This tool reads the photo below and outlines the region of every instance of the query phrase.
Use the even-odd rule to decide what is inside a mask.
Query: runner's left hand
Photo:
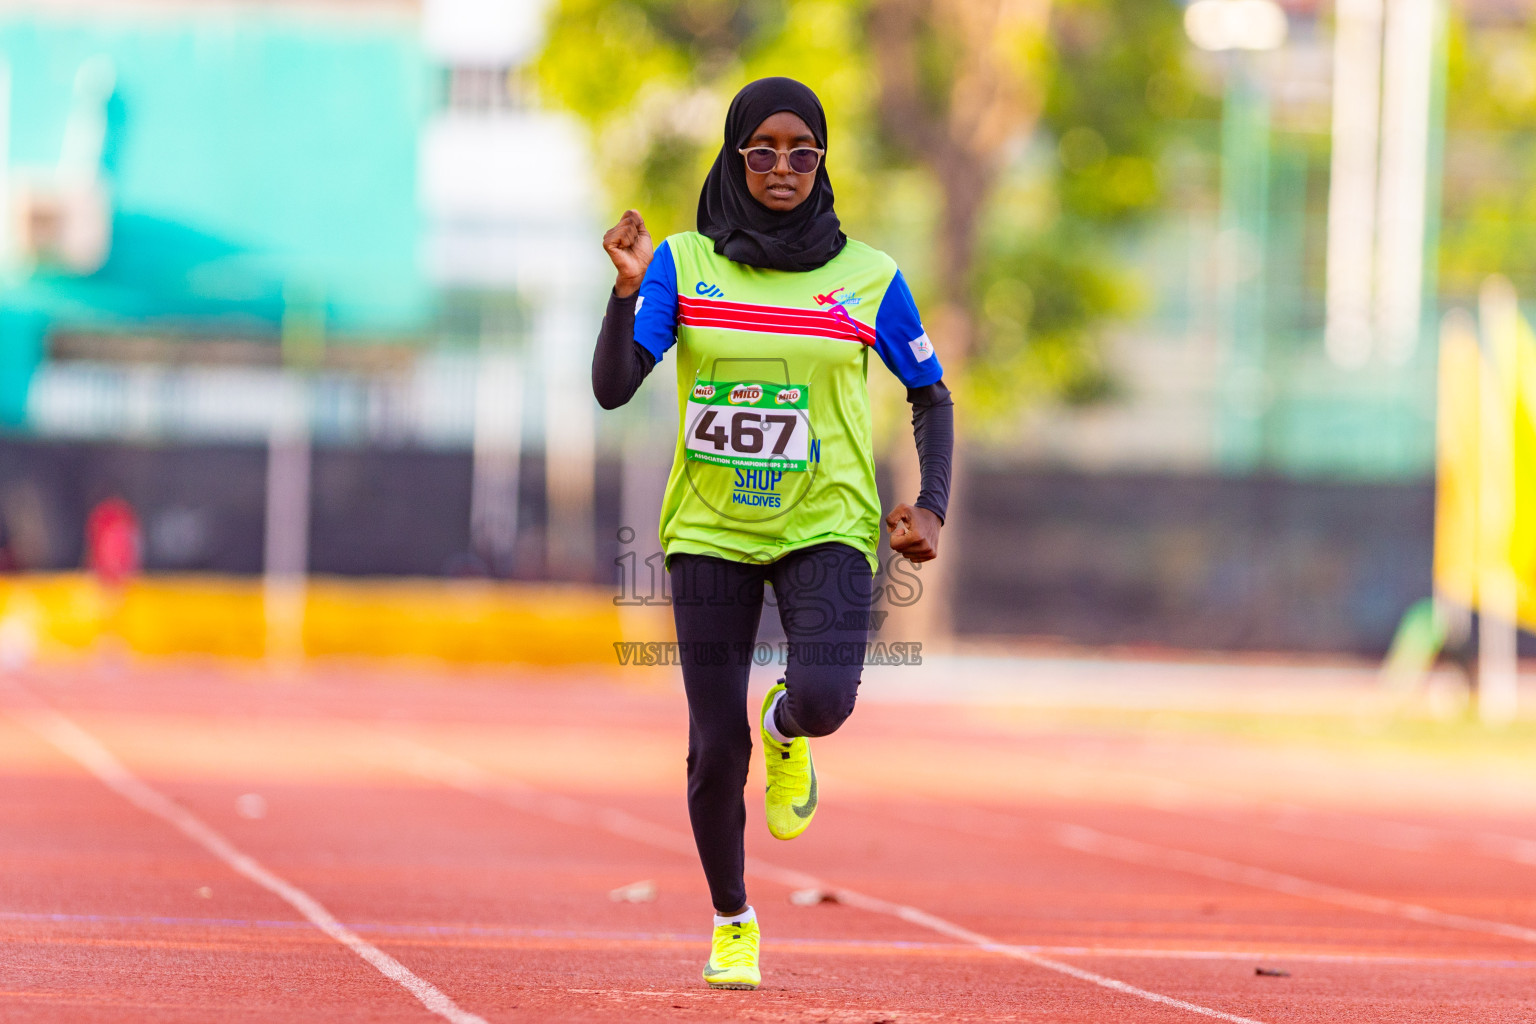
[[[886,517],[886,524],[890,531],[889,544],[892,550],[903,555],[912,562],[923,562],[936,558],[939,536],[942,524],[937,515],[930,510],[903,503],[896,506]]]

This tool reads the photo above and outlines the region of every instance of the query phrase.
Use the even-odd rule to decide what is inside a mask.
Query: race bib
[[[806,472],[811,433],[808,417],[808,386],[802,385],[697,381],[690,395],[684,420],[686,432],[686,459],[741,469],[765,469],[781,472]]]

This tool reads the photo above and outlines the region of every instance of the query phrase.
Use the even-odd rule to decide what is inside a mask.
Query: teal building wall
[[[0,417],[14,421],[15,378],[37,351],[37,325],[270,334],[281,321],[284,295],[320,296],[332,337],[410,335],[421,331],[429,320],[432,294],[419,263],[420,218],[416,193],[417,144],[425,109],[427,71],[413,22],[225,11],[115,18],[95,12],[70,16],[21,11],[0,15],[0,54],[11,73],[11,165],[24,168],[53,165],[58,159],[78,68],[91,57],[109,57],[116,74],[102,163],[114,204],[112,253],[101,271],[84,278],[39,275],[0,283]]]

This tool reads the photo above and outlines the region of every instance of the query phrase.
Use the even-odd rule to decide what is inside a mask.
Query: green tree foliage
[[[1497,272],[1509,276],[1523,296],[1536,295],[1536,189],[1531,171],[1536,167],[1536,26],[1528,22],[1471,25],[1454,11],[1449,26],[1442,234],[1439,252],[1441,293],[1448,297],[1469,302],[1488,275]]]
[[[1055,26],[1052,72],[1043,121],[1058,143],[1063,208],[1071,216],[1110,224],[1135,218],[1151,209],[1161,194],[1157,162],[1175,120],[1197,113],[1216,116],[1208,103],[1197,107],[1202,98],[1183,64],[1188,45],[1177,4],[1126,0],[1079,0],[1059,5]]]
[[[1116,389],[1095,340],[1105,325],[1135,313],[1142,302],[1135,278],[1125,270],[1116,253],[1117,241],[1158,209],[1164,195],[1161,160],[1163,148],[1193,120],[1217,117],[1214,99],[1201,91],[1185,64],[1186,44],[1177,5],[1134,0],[1060,0],[1053,19],[1047,89],[1037,138],[1000,184],[990,206],[975,289],[979,342],[969,396],[984,424],[1003,430],[1015,420],[1010,411],[1048,397],[1081,404],[1112,397]]]

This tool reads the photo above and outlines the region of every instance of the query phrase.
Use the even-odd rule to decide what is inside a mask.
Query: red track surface
[[[39,673],[0,689],[0,857],[0,1019],[8,1021],[441,1021],[416,996],[169,823],[131,803],[46,734],[53,708],[106,748],[132,775],[179,805],[461,1008],[488,1021],[1173,1021],[1245,1018],[1260,1021],[1536,1021],[1536,828],[1508,792],[1491,799],[1483,779],[1401,759],[1389,762],[1214,738],[1175,738],[1127,726],[1046,726],[1016,712],[866,703],[838,736],[817,742],[824,805],[813,829],[790,845],[749,828],[753,899],[764,928],[764,986],[755,993],[710,992],[699,980],[710,914],[699,868],[688,850],[681,777],[684,706],[675,691],[577,680],[523,682],[338,669],[294,683],[214,666]],[[840,904],[791,905],[788,892],[808,880],[846,891]],[[646,878],[657,886],[654,902],[613,903],[609,891]],[[254,792],[266,801],[263,817],[241,816],[237,798]]]

